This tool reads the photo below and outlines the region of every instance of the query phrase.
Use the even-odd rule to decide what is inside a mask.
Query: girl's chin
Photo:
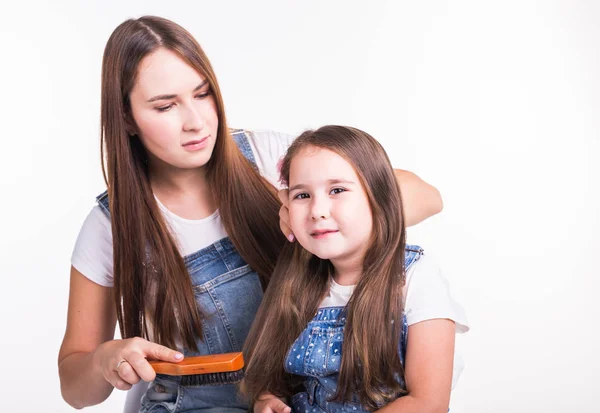
[[[334,259],[340,255],[340,254],[329,251],[324,251],[320,250],[318,251],[310,251],[311,253],[321,259],[326,260],[330,260]]]

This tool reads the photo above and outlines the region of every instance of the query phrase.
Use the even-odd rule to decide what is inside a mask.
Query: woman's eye
[[[210,95],[211,94],[210,91],[208,92],[202,93],[195,96],[198,99],[202,99]]]
[[[343,188],[333,188],[330,192],[330,194],[337,194],[347,191]]]
[[[169,110],[173,107],[173,104],[168,104],[168,105],[160,107],[157,107],[156,110],[160,112],[165,112]]]

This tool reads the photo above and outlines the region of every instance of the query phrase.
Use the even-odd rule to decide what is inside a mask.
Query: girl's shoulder
[[[430,319],[441,318],[447,318],[453,320],[456,324],[456,329],[459,334],[469,330],[466,314],[463,308],[455,298],[450,284],[434,257],[422,251],[419,257],[406,271],[405,297],[405,313],[409,325]]]

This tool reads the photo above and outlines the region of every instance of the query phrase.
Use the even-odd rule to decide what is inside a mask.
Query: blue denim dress
[[[263,293],[259,277],[239,255],[229,238],[224,238],[211,245],[185,257],[184,261],[192,280],[193,289],[199,306],[207,316],[203,321],[203,336],[196,339],[199,353],[184,351],[185,356],[226,353],[241,351],[261,301]],[[157,375],[142,399],[141,413],[206,412],[248,412],[248,403],[239,394],[235,384],[219,385],[189,386],[181,385],[181,377],[162,375]],[[245,132],[241,131],[232,131],[232,136],[245,157],[256,167],[256,163]],[[96,199],[105,212],[109,214],[107,193],[105,192]]]
[[[330,401],[336,393],[341,361],[345,321],[345,307],[324,307],[319,309],[317,313],[293,344],[287,354],[285,362],[285,370],[289,373],[305,377],[304,382],[304,391],[295,394],[291,400],[292,411],[296,413],[319,413],[323,412],[334,413],[342,412],[359,413],[368,412],[360,403],[357,395],[352,395],[351,400],[343,403]],[[416,262],[423,253],[423,249],[417,246],[406,246],[405,255],[405,265],[406,271]],[[404,315],[399,347],[400,358],[403,364],[406,352],[407,334],[407,323]],[[403,381],[399,378],[400,383],[404,386]]]

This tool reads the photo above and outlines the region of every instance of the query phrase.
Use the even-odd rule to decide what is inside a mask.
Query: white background
[[[125,19],[151,13],[173,19],[195,35],[211,59],[224,94],[230,126],[279,130],[296,134],[307,128],[329,123],[354,125],[371,133],[385,145],[396,167],[412,170],[441,190],[445,204],[444,212],[409,231],[409,241],[421,244],[436,256],[469,315],[472,331],[460,339],[467,365],[452,398],[452,412],[599,412],[593,395],[600,390],[600,339],[598,333],[600,281],[600,198],[600,2],[596,1],[336,1],[247,1],[133,2],[91,1],[20,2],[0,10],[0,105],[1,281],[1,338],[0,410],[20,412],[71,412],[60,396],[56,356],[65,328],[70,256],[79,228],[94,202],[94,196],[104,190],[99,161],[99,103],[101,59],[104,45],[113,29]],[[125,396],[117,390],[103,405],[85,409],[90,412],[119,412]]]

